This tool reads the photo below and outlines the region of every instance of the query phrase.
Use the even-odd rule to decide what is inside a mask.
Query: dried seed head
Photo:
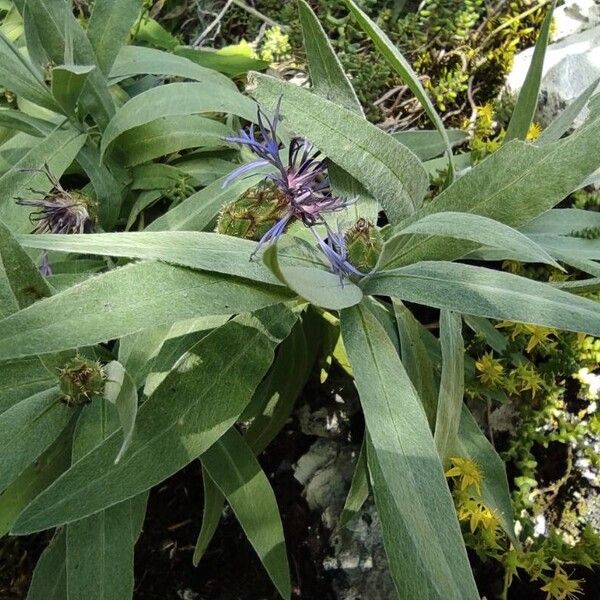
[[[374,224],[364,218],[360,218],[353,227],[346,232],[345,239],[349,260],[355,267],[364,272],[368,272],[373,269],[378,259],[382,246],[382,237],[380,232]]]
[[[266,181],[261,184],[249,190],[237,200],[225,206],[222,210],[219,217],[216,230],[219,233],[251,240],[258,241],[282,219],[286,217],[289,211],[287,198],[277,185],[270,181]]]
[[[68,405],[79,406],[90,402],[95,396],[99,396],[103,394],[105,379],[105,373],[100,363],[88,359],[79,355],[77,355],[67,363],[59,372],[60,389],[62,393],[62,400]]]

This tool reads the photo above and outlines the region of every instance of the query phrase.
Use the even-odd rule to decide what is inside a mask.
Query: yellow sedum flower
[[[533,122],[530,126],[526,136],[526,141],[534,141],[538,139],[542,132],[542,127],[537,123]]]
[[[479,371],[478,377],[483,384],[493,386],[502,383],[504,368],[501,361],[493,358],[492,352],[487,352],[475,362],[476,369]]]
[[[453,466],[445,473],[446,477],[454,477],[460,479],[459,488],[460,490],[464,490],[472,486],[480,493],[480,485],[483,479],[483,474],[480,468],[474,460],[466,458],[454,457],[450,459]]]
[[[582,594],[581,586],[582,580],[570,579],[566,572],[559,566],[557,565],[554,576],[540,589],[546,593],[547,591],[546,600],[577,600],[577,596]]]
[[[292,49],[289,40],[289,36],[283,32],[278,25],[267,30],[260,54],[260,58],[265,61],[271,63],[280,62],[285,59],[290,58]]]

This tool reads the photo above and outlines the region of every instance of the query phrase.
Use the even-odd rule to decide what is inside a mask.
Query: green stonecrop
[[[532,448],[546,436],[576,444],[586,423],[559,416],[562,376],[585,364],[578,376],[590,382],[600,329],[598,240],[572,234],[599,225],[596,212],[557,207],[600,168],[600,114],[594,97],[584,124],[568,135],[576,110],[564,112],[545,131],[530,133],[542,64],[535,60],[502,137],[478,156],[453,151],[466,136],[445,128],[423,81],[391,39],[362,10],[376,4],[344,0],[324,21],[375,43],[378,67],[392,80],[400,78],[431,123],[431,129],[390,134],[369,122],[318,17],[304,0],[285,7],[299,11],[311,87],[250,70],[268,65],[244,53],[183,46],[151,17],[148,4],[137,0],[95,0],[89,14],[62,0],[15,0],[10,8],[21,27],[0,38],[0,83],[17,101],[0,109],[0,379],[0,531],[20,536],[54,529],[54,536],[37,564],[28,599],[98,597],[128,600],[134,595],[133,553],[144,519],[149,491],[196,460],[201,464],[205,507],[193,561],[200,562],[228,504],[281,598],[291,599],[294,582],[276,496],[258,457],[283,429],[308,381],[316,385],[315,366],[339,364],[356,386],[364,419],[363,445],[343,521],[357,512],[371,489],[381,523],[389,568],[398,599],[476,600],[480,597],[467,546],[498,560],[505,568],[505,592],[521,566],[550,598],[578,591],[582,584],[567,568],[579,548],[582,565],[597,563],[597,538],[584,528],[576,545],[533,541],[531,489],[536,483]],[[523,479],[508,483],[505,462],[474,416],[510,400],[521,410],[524,430],[503,457],[519,464]],[[446,31],[455,37],[471,27],[483,6],[474,3]],[[48,228],[34,230],[31,222],[41,210]],[[496,134],[491,123],[479,123],[488,143]],[[541,34],[536,56],[543,54],[548,36]]]

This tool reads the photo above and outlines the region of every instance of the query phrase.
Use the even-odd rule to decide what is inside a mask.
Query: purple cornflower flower
[[[348,201],[332,194],[325,160],[321,158],[320,151],[314,148],[309,141],[299,137],[292,139],[289,147],[287,165],[282,160],[280,154],[282,144],[277,136],[277,128],[281,120],[280,111],[281,97],[271,120],[258,108],[258,128],[261,140],[257,140],[254,125],[247,131],[241,131],[239,136],[227,138],[227,141],[238,143],[247,146],[259,159],[236,168],[226,179],[224,185],[241,176],[267,165],[274,166],[277,172],[265,175],[265,179],[272,182],[284,196],[288,206],[288,212],[261,238],[253,255],[265,244],[275,242],[281,236],[290,220],[295,218],[302,221],[308,227],[325,223],[324,215],[343,210],[349,205]]]
[[[47,193],[41,191],[29,190],[44,197],[37,199],[17,198],[16,201],[18,205],[35,207],[37,209],[30,214],[30,220],[34,226],[32,233],[37,233],[41,234],[50,233],[56,234],[85,233],[91,232],[94,227],[93,217],[90,213],[90,203],[88,198],[82,193],[78,191],[69,192],[64,189],[58,180],[53,177],[47,167],[40,172],[44,172],[54,187]],[[45,276],[51,275],[52,271],[48,259],[48,254],[45,250],[42,255],[42,263],[39,271]],[[41,171],[35,168],[30,171]]]
[[[320,237],[316,230],[312,230],[320,248],[327,258],[330,264],[331,271],[339,276],[341,281],[343,281],[343,277],[353,275],[361,277],[365,275],[357,269],[349,262],[345,240],[343,234],[334,231],[327,225],[327,237],[325,241]]]

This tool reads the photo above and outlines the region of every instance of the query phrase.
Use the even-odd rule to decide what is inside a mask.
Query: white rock
[[[547,125],[560,111],[596,80],[600,77],[600,25],[570,36],[557,43],[548,46],[544,63],[541,89],[539,113],[537,118],[543,125]],[[533,54],[533,47],[516,55],[513,67],[507,78],[506,86],[509,93],[517,94],[524,82]],[[584,110],[574,125],[578,126],[587,115]]]
[[[600,0],[566,0],[566,2],[554,11],[554,26],[552,36],[552,40],[556,42],[574,34],[579,33],[600,24]]]

